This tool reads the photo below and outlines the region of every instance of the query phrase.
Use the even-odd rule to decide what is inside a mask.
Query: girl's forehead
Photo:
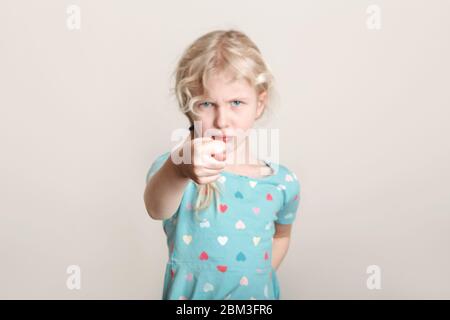
[[[213,76],[215,77],[208,78],[204,90],[203,95],[213,98],[217,97],[219,98],[224,97],[237,96],[235,95],[250,97],[256,93],[254,88],[249,84],[247,80],[242,78],[236,79],[225,78],[218,76]]]

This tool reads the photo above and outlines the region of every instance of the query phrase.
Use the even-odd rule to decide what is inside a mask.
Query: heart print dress
[[[279,284],[275,270],[272,266],[272,246],[275,224],[293,224],[300,201],[300,185],[295,174],[283,165],[263,160],[272,170],[272,175],[256,178],[223,171],[215,184],[221,189],[217,201],[213,198],[209,207],[196,213],[193,209],[197,196],[197,186],[192,180],[188,182],[178,209],[170,218],[162,221],[164,231],[167,237],[168,260],[165,266],[162,300],[206,299],[213,300],[229,299],[233,300],[256,299],[272,300],[281,298]],[[156,158],[146,175],[146,183],[170,156],[169,151]]]

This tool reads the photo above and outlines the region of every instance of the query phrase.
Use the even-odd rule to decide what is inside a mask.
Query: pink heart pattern
[[[205,251],[202,251],[199,257],[201,261],[202,260],[208,260],[209,256],[208,255]]]
[[[194,219],[195,215],[193,205],[195,198],[189,199],[180,210],[191,211],[177,216],[179,230],[179,240],[169,242],[169,255],[176,258],[178,254],[183,259],[173,260],[180,267],[168,269],[173,284],[178,282],[173,280],[178,276],[181,266],[187,291],[179,292],[176,298],[182,300],[191,299],[192,290],[200,290],[207,298],[221,291],[221,286],[228,283],[236,288],[251,288],[257,286],[257,279],[263,279],[259,276],[255,277],[251,274],[266,274],[273,281],[274,270],[271,266],[271,252],[273,239],[274,224],[278,218],[292,219],[295,213],[293,209],[301,194],[295,188],[297,177],[291,173],[282,173],[277,180],[272,183],[270,190],[263,180],[256,181],[252,180],[229,190],[229,197],[221,197],[215,211],[221,213],[216,216],[207,212],[199,212],[202,216],[192,225],[186,225],[187,219]],[[252,292],[246,299],[269,299],[274,293],[272,289],[273,285],[268,283],[259,285],[261,292]],[[220,184],[226,187],[230,185],[234,179],[222,175]],[[217,278],[204,276],[202,271],[212,267]],[[222,298],[234,298],[239,291],[228,291]],[[168,228],[166,235],[178,235]],[[193,264],[191,268],[184,264],[185,261]],[[172,218],[170,226],[174,227],[175,223]],[[188,259],[197,256],[196,262]],[[187,255],[194,250],[197,254]],[[289,210],[281,205],[291,206]],[[196,269],[195,264],[203,266]],[[165,282],[166,287],[171,285]],[[228,255],[233,257],[228,260]],[[243,271],[237,274],[237,270]]]
[[[228,207],[226,204],[220,204],[219,207],[219,209],[221,213],[225,213],[227,211]]]

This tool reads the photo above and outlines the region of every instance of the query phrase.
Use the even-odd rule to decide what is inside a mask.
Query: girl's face
[[[264,109],[266,102],[266,91],[258,94],[255,89],[244,79],[240,79],[233,81],[231,77],[222,72],[211,76],[206,83],[207,87],[203,95],[203,99],[197,103],[194,108],[199,115],[191,114],[192,120],[201,122],[202,136],[208,136],[213,138],[222,140],[228,144],[232,145],[234,150],[242,143],[249,132],[247,130],[252,128],[256,119],[260,117]]]

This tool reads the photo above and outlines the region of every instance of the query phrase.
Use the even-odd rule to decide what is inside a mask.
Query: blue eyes
[[[199,106],[204,108],[208,108],[209,107],[212,105],[210,102],[205,101],[205,102],[200,103]],[[231,102],[232,106],[233,106],[237,107],[241,105],[243,102],[239,100],[234,100]]]
[[[208,102],[205,102],[198,104],[202,107],[208,107],[204,104],[211,104]]]

